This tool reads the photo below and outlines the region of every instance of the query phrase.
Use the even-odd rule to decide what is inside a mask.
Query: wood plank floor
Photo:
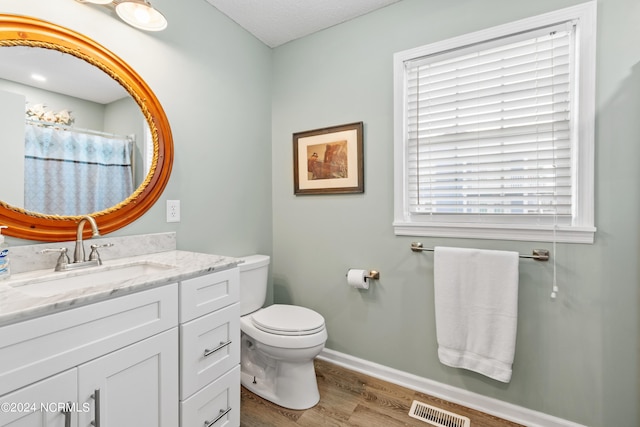
[[[408,413],[413,399],[470,418],[472,427],[510,427],[523,426],[501,419],[402,387],[343,368],[332,363],[316,359],[315,364],[321,400],[315,407],[301,411],[285,409],[265,400],[243,388],[241,394],[241,427],[288,427],[298,426],[315,427],[338,426],[387,427],[406,426],[427,427],[431,424],[409,417]]]

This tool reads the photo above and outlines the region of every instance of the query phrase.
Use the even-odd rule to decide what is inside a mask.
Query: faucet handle
[[[112,243],[106,243],[104,244],[99,244],[101,245],[93,244],[90,246],[91,250],[89,257],[89,261],[93,261],[97,260],[99,265],[103,264],[102,263],[100,256],[97,249],[100,248],[111,247],[115,245]]]
[[[41,254],[55,252],[60,252],[60,255],[57,260],[55,268],[55,271],[63,271],[70,262],[70,260],[67,253],[68,249],[64,247],[60,248],[47,248],[38,252]]]

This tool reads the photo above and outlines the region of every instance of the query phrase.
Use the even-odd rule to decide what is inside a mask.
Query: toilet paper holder
[[[380,272],[379,272],[376,270],[370,270],[364,277],[366,281],[366,279],[375,280],[379,280],[380,278]],[[348,274],[349,269],[345,275],[346,277]]]
[[[365,279],[368,279],[379,280],[380,276],[380,274],[378,271],[374,270],[370,270],[368,273],[368,275],[365,275]]]

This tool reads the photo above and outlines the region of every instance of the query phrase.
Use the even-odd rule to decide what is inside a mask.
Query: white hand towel
[[[508,384],[511,378],[515,349],[517,319],[518,277],[519,254],[515,252],[439,247],[435,247],[434,254],[435,315],[439,360],[447,366],[469,369]]]

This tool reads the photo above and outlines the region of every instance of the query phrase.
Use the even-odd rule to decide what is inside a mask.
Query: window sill
[[[439,237],[474,239],[509,240],[522,241],[538,241],[553,242],[555,236],[555,242],[568,243],[593,244],[596,227],[576,227],[560,226],[554,231],[553,226],[527,226],[508,224],[445,223],[429,223],[401,222],[397,221],[393,223],[395,235],[410,236]]]

